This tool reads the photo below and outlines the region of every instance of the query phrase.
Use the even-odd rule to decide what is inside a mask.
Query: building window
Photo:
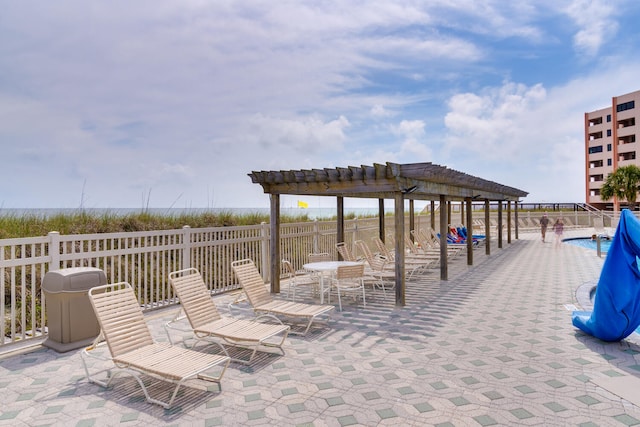
[[[607,166],[612,166],[612,159],[607,159]]]
[[[611,122],[611,114],[608,114],[606,120],[607,122]]]
[[[600,144],[600,146],[590,147],[589,150],[589,154],[592,154],[599,153],[603,152],[603,148]]]
[[[617,112],[620,112],[632,109],[636,108],[635,107],[635,102],[633,101],[629,101],[629,102],[618,104],[616,108]]]
[[[607,150],[608,152],[612,151],[612,144],[607,144]]]
[[[608,129],[607,132],[607,137],[611,137],[612,135],[611,129]]]

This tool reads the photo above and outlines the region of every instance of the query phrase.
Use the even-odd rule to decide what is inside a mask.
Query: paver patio
[[[306,337],[290,336],[285,347],[286,355],[262,353],[251,366],[231,365],[222,381],[222,391],[203,382],[184,389],[171,411],[146,403],[136,381],[123,375],[109,390],[86,382],[78,350],[61,354],[39,346],[26,352],[3,355],[0,359],[0,425],[23,426],[55,425],[96,426],[178,425],[229,426],[293,425],[334,426],[360,425],[445,426],[536,425],[553,426],[628,426],[640,424],[640,408],[632,391],[640,389],[640,340],[637,333],[619,343],[605,343],[583,334],[571,325],[569,305],[580,306],[575,290],[596,283],[603,261],[594,251],[566,244],[557,250],[552,243],[542,243],[537,233],[527,233],[500,248],[492,241],[492,254],[487,257],[482,248],[475,251],[473,267],[467,267],[465,255],[451,261],[449,281],[440,282],[438,268],[408,283],[406,308],[395,308],[392,294],[385,301],[380,294],[367,298],[367,307],[346,303],[343,312],[335,311],[328,329],[318,330]],[[148,317],[157,340],[167,340],[161,325],[175,314],[176,308],[150,313]],[[217,296],[216,302],[223,312],[232,295]],[[570,230],[566,236],[589,236],[593,230]],[[156,392],[167,388],[161,383],[155,385]],[[302,292],[295,299],[305,300]]]

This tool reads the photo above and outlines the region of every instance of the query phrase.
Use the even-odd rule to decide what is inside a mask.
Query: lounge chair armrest
[[[270,314],[262,314],[257,316],[252,320],[256,321],[261,322],[264,320],[271,320],[275,321],[278,324],[283,325],[283,323],[279,318],[274,315]]]

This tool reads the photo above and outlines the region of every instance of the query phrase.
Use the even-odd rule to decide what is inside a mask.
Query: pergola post
[[[385,206],[384,199],[379,199],[378,201],[379,211],[378,215],[379,223],[379,237],[384,243],[385,241]]]
[[[511,201],[507,201],[507,243],[510,244],[511,242],[511,232],[512,228],[511,215]]]
[[[336,239],[336,243],[344,242],[344,235],[345,237],[344,228],[344,198],[341,196],[336,196],[336,207],[337,211],[336,214],[337,222]]]
[[[280,198],[279,194],[270,194],[270,245],[270,273],[271,293],[280,293]]]
[[[395,245],[395,280],[396,306],[405,306],[405,262],[404,239],[404,198],[402,192],[396,192],[394,197]]]
[[[435,230],[435,202],[436,201],[432,200],[430,202],[430,225],[431,229]],[[440,209],[442,209],[442,205],[440,205]]]
[[[446,203],[446,195],[440,195],[440,260],[441,280],[448,280],[448,268],[447,237],[448,225],[447,221],[448,217],[448,209],[445,209]]]
[[[498,229],[497,233],[498,237],[498,248],[502,249],[503,230],[502,232],[503,224],[503,217],[502,213],[503,213],[502,201],[498,201]]]
[[[515,201],[514,204],[514,210],[515,230],[515,239],[518,240],[519,238],[519,218],[518,212],[519,214],[518,207],[518,201]]]
[[[472,210],[471,208],[472,204],[472,200],[470,197],[465,199],[466,205],[466,225],[467,235],[466,239],[467,247],[467,265],[473,265],[473,238],[472,231],[473,233],[472,226]]]
[[[414,200],[410,198],[409,203],[409,230],[411,231],[415,229],[415,223],[414,204]]]
[[[486,255],[490,255],[491,240],[490,213],[490,201],[486,198],[484,202],[485,220],[484,218],[485,224],[485,251]]]

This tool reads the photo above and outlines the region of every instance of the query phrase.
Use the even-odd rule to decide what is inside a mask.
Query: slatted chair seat
[[[228,356],[206,354],[165,343],[156,343],[152,337],[142,311],[131,286],[124,282],[95,287],[89,290],[89,298],[95,312],[101,331],[92,345],[84,349],[81,354],[86,377],[91,382],[107,388],[117,375],[124,373],[132,375],[141,387],[148,402],[160,405],[167,409],[171,407],[181,385],[187,380],[198,378],[220,383],[230,361]],[[111,372],[107,381],[98,379],[96,375],[102,371],[90,374],[87,361],[89,357],[100,357],[93,353],[104,338],[115,368],[106,369]],[[151,397],[140,375],[148,375],[176,384],[170,399],[166,401]],[[214,368],[218,371],[214,376],[206,373]]]

